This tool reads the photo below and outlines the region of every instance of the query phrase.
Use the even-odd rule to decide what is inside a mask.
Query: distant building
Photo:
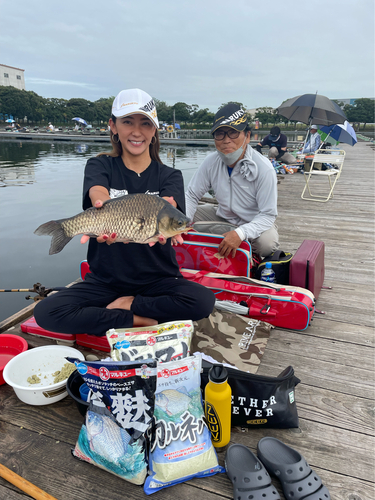
[[[359,98],[346,98],[344,99],[334,99],[334,101],[336,101],[340,103],[340,104],[343,103],[343,106],[348,105],[346,104],[353,105],[354,105],[356,100]],[[369,98],[374,100],[375,98]]]
[[[25,90],[24,70],[22,69],[0,64],[0,86],[12,86],[16,88],[21,90]]]

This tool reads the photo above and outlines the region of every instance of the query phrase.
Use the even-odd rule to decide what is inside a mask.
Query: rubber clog
[[[234,444],[229,447],[226,453],[225,460],[225,466],[227,474],[233,485],[234,491],[234,500],[280,500],[280,496],[272,484],[270,476],[263,465],[258,459],[254,453],[244,445],[238,444]]]
[[[312,470],[303,456],[297,451],[275,438],[269,437],[265,437],[258,442],[257,451],[258,457],[270,474],[275,476],[280,480],[284,494],[287,499],[300,500],[330,500],[331,498],[327,488],[323,485],[320,477]]]

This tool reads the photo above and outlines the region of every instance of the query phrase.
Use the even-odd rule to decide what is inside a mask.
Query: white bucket
[[[66,385],[67,379],[57,383],[53,383],[54,378],[53,373],[62,369],[65,363],[67,363],[66,357],[73,357],[81,360],[85,360],[84,356],[81,352],[74,348],[66,346],[43,346],[26,351],[16,356],[8,362],[4,369],[3,376],[5,381],[8,385],[12,386],[18,398],[25,403],[32,405],[47,405],[65,398],[67,395]],[[41,381],[35,384],[31,384],[26,380],[33,375],[38,375]]]

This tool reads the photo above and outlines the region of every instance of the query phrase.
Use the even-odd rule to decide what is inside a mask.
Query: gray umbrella
[[[339,123],[343,124],[347,119],[343,111],[335,102],[324,96],[316,94],[305,94],[287,100],[278,107],[277,110],[280,115],[294,121],[298,121],[310,125],[313,123],[319,125],[330,125]]]

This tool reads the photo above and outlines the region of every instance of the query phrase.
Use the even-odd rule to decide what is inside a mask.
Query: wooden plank
[[[305,330],[297,333],[302,337],[306,335],[312,335],[319,338],[325,338],[333,340],[347,342],[351,344],[356,344],[374,347],[375,345],[374,330],[372,327],[368,327],[361,325],[357,325],[345,322],[340,322],[332,320],[329,315],[327,316],[315,314],[314,319],[310,327]],[[273,329],[270,334],[273,335]]]
[[[373,416],[374,410],[373,400],[340,393],[325,389],[314,387],[301,383],[296,387],[296,402],[299,417],[306,420],[315,421],[334,427],[350,430],[364,434],[374,436]]]
[[[6,500],[25,500],[25,496],[24,493],[6,481],[4,479],[0,478],[0,498]]]
[[[360,366],[362,370],[366,370],[371,374],[374,364],[374,349],[368,346],[354,344],[350,344],[349,348],[345,343],[339,341],[323,338],[317,338],[312,335],[301,335],[297,332],[288,330],[274,329],[271,332],[271,343],[266,347],[281,353],[288,355],[297,352],[300,357],[309,359],[314,352],[319,353],[319,362],[326,362],[334,364],[344,365],[349,369],[353,367]]]
[[[374,384],[373,375],[373,371],[355,367],[348,369],[344,364],[331,362],[321,361],[320,356],[321,352],[317,344],[316,349],[308,356],[300,356],[298,352],[291,349],[290,352],[281,352],[272,348],[272,338],[268,343],[260,365],[256,374],[270,376],[276,376],[289,365],[293,366],[297,377],[301,379],[304,384],[319,388],[328,389],[341,393],[365,398],[372,398]]]
[[[68,443],[61,440],[56,440],[47,436],[16,427],[6,423],[1,423],[2,443],[0,450],[0,462],[12,470],[58,499],[90,500],[99,498],[115,500],[123,500],[125,490],[127,499],[132,500],[145,498],[142,486],[134,485],[93,465],[78,460],[71,455],[71,439]],[[176,495],[187,500],[197,500],[197,488],[186,483],[174,488],[168,488],[153,494],[153,498],[161,500],[176,500]],[[205,491],[204,496],[205,500],[214,500],[218,498],[225,498],[218,492],[214,494]]]

